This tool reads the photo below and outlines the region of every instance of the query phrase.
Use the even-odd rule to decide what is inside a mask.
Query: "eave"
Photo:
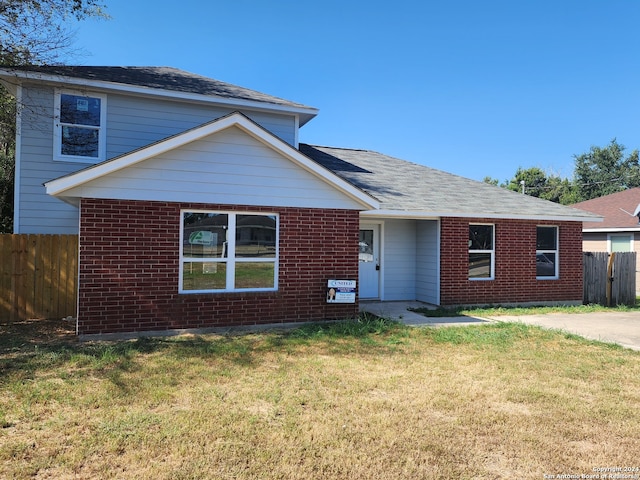
[[[429,212],[423,211],[378,210],[369,210],[361,212],[361,216],[369,218],[377,218],[416,219],[432,220],[445,217],[458,218],[500,219],[508,219],[538,221],[566,221],[583,222],[587,221],[594,222],[598,222],[604,220],[601,218],[595,218],[592,216],[587,216],[535,215],[511,214],[497,214],[481,212],[474,213],[464,212],[440,211]]]
[[[300,128],[318,114],[319,110],[312,107],[285,105],[238,98],[232,98],[209,94],[207,95],[155,88],[112,82],[49,74],[8,69],[0,69],[0,76],[5,78],[1,81],[11,92],[15,90],[16,85],[6,79],[11,77],[23,80],[32,80],[58,86],[72,87],[120,92],[132,95],[157,97],[175,100],[211,104],[238,109],[278,113],[286,113],[294,115],[298,118]]]

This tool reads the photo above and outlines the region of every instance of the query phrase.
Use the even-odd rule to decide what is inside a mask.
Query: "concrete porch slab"
[[[428,326],[435,327],[471,325],[491,322],[491,320],[477,317],[457,316],[459,317],[427,317],[418,313],[407,310],[410,308],[436,308],[431,305],[417,301],[393,301],[389,302],[375,301],[360,301],[359,307],[360,311],[370,313],[380,317],[398,321],[411,326]]]

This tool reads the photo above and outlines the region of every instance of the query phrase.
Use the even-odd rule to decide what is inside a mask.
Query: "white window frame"
[[[270,212],[231,211],[190,209],[180,209],[180,236],[179,253],[180,259],[178,293],[183,294],[220,293],[235,292],[251,292],[278,291],[279,253],[279,214]],[[183,256],[184,228],[184,212],[228,215],[227,256],[223,258],[215,257],[193,258]],[[271,216],[276,218],[276,247],[274,258],[246,257],[236,258],[236,219],[241,215]],[[184,263],[224,263],[226,267],[226,284],[227,288],[223,289],[184,290],[183,283]],[[266,288],[235,288],[235,266],[240,263],[274,263],[274,286]]]
[[[555,270],[553,276],[537,276],[537,266],[536,269],[536,280],[555,280],[559,279],[560,247],[559,226],[555,225],[536,225],[536,259],[538,254],[553,253],[555,254]],[[556,234],[556,250],[546,249],[537,249],[537,228],[555,228]]]
[[[55,93],[54,108],[54,160],[59,161],[85,163],[97,163],[106,160],[106,127],[107,95],[98,93],[74,90],[60,89],[56,89]],[[97,98],[101,100],[100,117],[100,126],[87,126],[79,124],[63,124],[61,121],[61,95],[71,95],[89,98]],[[62,131],[63,127],[68,125],[78,125],[84,128],[89,128],[98,130],[98,157],[92,157],[73,155],[66,155],[62,154]]]
[[[468,256],[471,254],[483,254],[490,253],[490,277],[472,277],[471,278],[469,268],[467,273],[468,275],[468,280],[473,281],[488,281],[495,280],[495,252],[496,246],[495,241],[496,231],[495,224],[489,223],[471,223],[467,226],[469,230],[472,226],[492,226],[492,250],[487,250],[471,249],[471,244],[468,245]]]

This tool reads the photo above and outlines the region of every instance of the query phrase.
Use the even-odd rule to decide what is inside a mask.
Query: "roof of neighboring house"
[[[300,151],[346,180],[380,200],[380,212],[368,212],[372,215],[384,213],[390,215],[416,217],[448,217],[501,218],[584,221],[588,218],[598,222],[599,216],[584,211],[514,192],[505,189],[371,151],[315,146],[300,144]]]
[[[109,66],[25,66],[23,67],[6,67],[0,70],[0,77],[8,78],[12,77],[33,79],[47,81],[58,81],[62,83],[72,83],[73,79],[99,84],[103,82],[131,87],[165,91],[209,97],[240,100],[280,106],[300,110],[304,113],[303,117],[306,122],[317,113],[317,109],[301,104],[228,83],[171,67]]]
[[[640,229],[639,220],[638,216],[633,215],[640,204],[640,188],[632,188],[623,191],[597,198],[574,204],[573,207],[595,213],[604,217],[603,222],[584,222],[583,229],[604,229],[633,230]]]

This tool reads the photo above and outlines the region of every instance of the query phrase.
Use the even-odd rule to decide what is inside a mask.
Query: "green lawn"
[[[595,304],[568,306],[559,305],[555,306],[515,306],[511,307],[507,306],[481,306],[475,307],[471,306],[439,307],[434,309],[424,308],[410,309],[427,317],[443,317],[466,316],[491,317],[503,315],[528,315],[558,313],[587,313],[613,311],[635,311],[640,309],[640,302],[634,306],[625,306],[607,307]]]
[[[546,474],[593,474],[593,468],[606,466],[639,467],[640,437],[640,353],[530,326],[503,323],[438,329],[407,327],[373,317],[354,322],[312,325],[290,331],[230,336],[208,335],[83,344],[55,329],[39,336],[20,325],[0,325],[0,478],[273,479],[489,479],[542,478]]]

